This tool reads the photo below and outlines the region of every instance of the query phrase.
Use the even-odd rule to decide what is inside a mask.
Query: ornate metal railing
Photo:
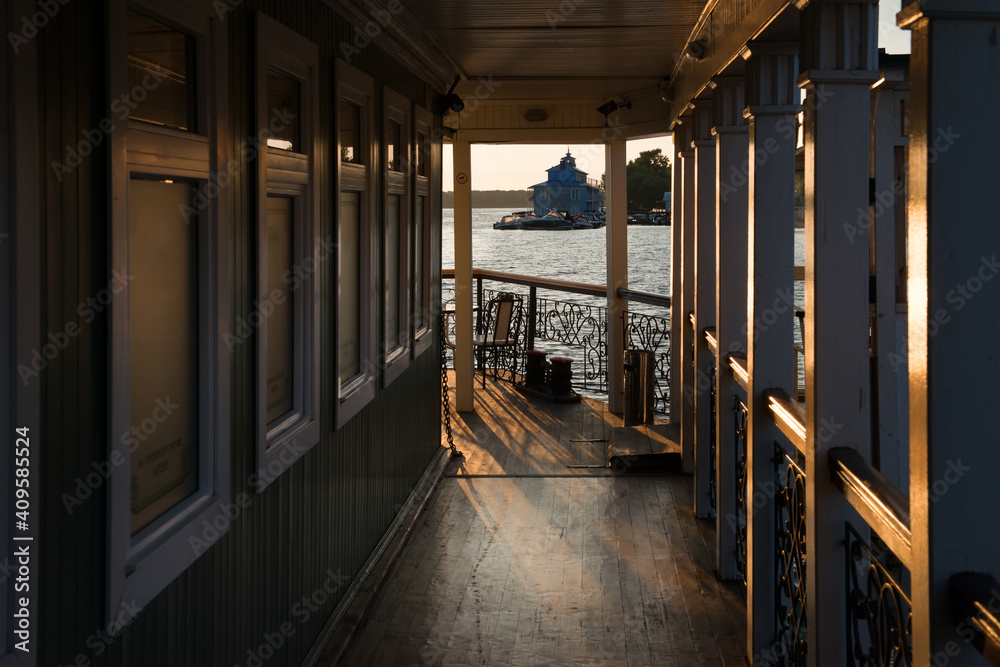
[[[482,270],[473,273],[477,284],[476,303],[481,307],[498,291],[481,287],[484,280],[505,283],[504,291],[527,293],[524,318],[528,331],[521,333],[521,349],[541,339],[556,344],[545,348],[552,354],[570,355],[574,359],[573,384],[576,389],[597,394],[606,394],[608,387],[607,341],[608,323],[607,308],[584,300],[570,301],[537,296],[536,290],[541,289],[593,297],[606,298],[607,287]],[[624,327],[629,349],[644,349],[654,352],[655,410],[669,416],[670,392],[670,347],[671,343],[669,298],[620,288],[618,297],[643,304],[648,312],[650,307],[666,311],[664,316],[630,311]],[[447,334],[453,341],[454,321],[452,317]],[[445,286],[443,293],[454,291]],[[450,278],[452,272],[446,271],[446,278]]]
[[[777,615],[777,640],[784,647],[782,665],[806,666],[806,512],[805,493],[806,477],[798,463],[781,445],[775,443],[774,471],[777,488],[775,508],[776,562],[776,593],[775,608]]]
[[[846,552],[848,575],[848,635],[849,657],[853,665],[913,666],[912,643],[912,611],[910,599],[898,582],[903,580],[903,565],[886,549],[881,555],[849,524],[845,523],[846,533]]]
[[[579,386],[592,391],[607,393],[607,349],[606,338],[607,332],[606,309],[598,306],[580,304],[538,297],[534,314],[535,338],[561,343],[565,345],[581,348],[582,354],[581,364],[574,367],[574,378]]]
[[[748,411],[747,405],[741,397],[736,395],[734,405],[734,420],[736,449],[735,453],[736,465],[736,484],[737,514],[735,522],[736,542],[736,551],[735,555],[738,569],[741,575],[743,586],[747,588],[747,520],[748,516],[747,493],[747,433]]]

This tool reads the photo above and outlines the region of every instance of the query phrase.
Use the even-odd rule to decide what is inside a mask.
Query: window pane
[[[294,239],[293,233],[294,215],[292,198],[269,196],[267,200],[267,298],[274,309],[266,319],[266,350],[267,388],[266,392],[267,424],[271,423],[292,410],[294,397],[293,338],[294,317],[293,294],[285,277],[289,275],[294,261],[293,247]]]
[[[340,205],[340,251],[339,318],[340,380],[342,384],[359,374],[360,370],[360,245],[360,192],[341,192]]]
[[[268,69],[268,116],[264,123],[268,128],[268,147],[295,152],[303,152],[300,140],[300,86],[299,82],[273,69]]]
[[[428,152],[429,148],[427,135],[423,133],[417,133],[417,142],[415,154],[416,166],[416,173],[420,176],[428,176]]]
[[[340,102],[339,125],[341,161],[350,163],[363,164],[361,148],[360,108],[350,103]]]
[[[424,277],[423,273],[424,261],[424,238],[423,234],[424,214],[424,205],[425,197],[417,196],[413,228],[414,232],[413,242],[414,254],[414,261],[413,276],[414,280],[413,289],[414,298],[413,313],[415,328],[421,331],[426,325],[424,314]]]
[[[112,112],[123,117],[126,109],[132,119],[185,130],[196,130],[195,48],[193,38],[163,24],[133,11],[127,10],[128,88],[125,99],[117,99],[112,104]]]
[[[128,287],[128,353],[129,375],[131,474],[131,531],[134,535],[198,489],[198,305],[197,223],[188,224],[180,206],[192,203],[192,184],[159,182],[134,179],[130,181],[128,232],[129,273],[133,276]]]
[[[386,248],[385,264],[386,352],[399,347],[400,342],[399,317],[400,295],[399,283],[400,273],[400,195],[392,195],[388,198],[386,218],[385,240]]]
[[[401,142],[402,127],[396,122],[390,122],[389,125],[387,141],[387,159],[388,169],[392,171],[402,171],[402,160],[403,156]]]

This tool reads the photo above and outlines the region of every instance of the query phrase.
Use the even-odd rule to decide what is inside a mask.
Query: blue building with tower
[[[601,210],[604,202],[604,194],[597,180],[587,178],[587,173],[577,168],[575,159],[568,150],[557,165],[546,170],[548,175],[548,180],[529,187],[529,201],[533,203],[534,214],[541,216],[553,209],[578,214]]]

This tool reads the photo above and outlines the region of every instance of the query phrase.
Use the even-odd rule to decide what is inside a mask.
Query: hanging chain
[[[446,343],[447,330],[446,332],[447,320],[446,314],[442,312],[440,318],[441,329],[440,340],[441,378],[442,397],[443,415],[447,441],[450,448],[452,457],[461,457],[465,455],[462,452],[458,451],[454,443],[454,439],[452,430],[450,410],[450,400],[448,388],[448,377]]]

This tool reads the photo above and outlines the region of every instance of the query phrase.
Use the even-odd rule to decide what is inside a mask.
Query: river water
[[[472,213],[473,267],[540,277],[605,285],[606,281],[606,228],[556,231],[528,230],[493,230],[493,223],[512,211],[498,208],[475,208]],[[670,296],[671,226],[628,226],[628,281],[630,289]],[[550,353],[573,357],[579,361],[574,370],[574,387],[586,395],[599,395],[578,382],[585,358],[581,349],[545,340],[541,347]],[[442,267],[454,268],[454,210],[445,208],[443,212],[442,251]],[[605,308],[606,299],[539,289],[538,297]],[[652,315],[669,320],[669,310],[637,303],[629,303],[630,312]],[[795,229],[795,265],[804,265],[804,229]],[[506,290],[527,294],[527,287],[485,281],[485,289]],[[797,305],[804,306],[804,283],[795,283],[794,297]],[[453,298],[453,282],[445,280],[443,299]],[[802,345],[797,324],[794,334],[796,344]],[[799,365],[799,383],[804,382],[804,370]],[[660,325],[669,330],[665,322]]]
[[[511,210],[496,208],[476,208],[472,214],[473,266],[477,268],[604,285],[606,281],[606,228],[560,231],[522,230],[493,230],[492,224]],[[628,229],[628,281],[630,289],[666,295],[670,295],[671,227],[630,225]],[[442,267],[454,268],[454,209],[443,209]],[[795,265],[804,265],[804,230],[798,228],[795,232]],[[804,299],[801,281],[796,288],[796,303],[803,307]],[[599,304],[601,300],[590,300],[581,296],[579,301]],[[566,300],[576,301],[576,295],[565,295]]]

